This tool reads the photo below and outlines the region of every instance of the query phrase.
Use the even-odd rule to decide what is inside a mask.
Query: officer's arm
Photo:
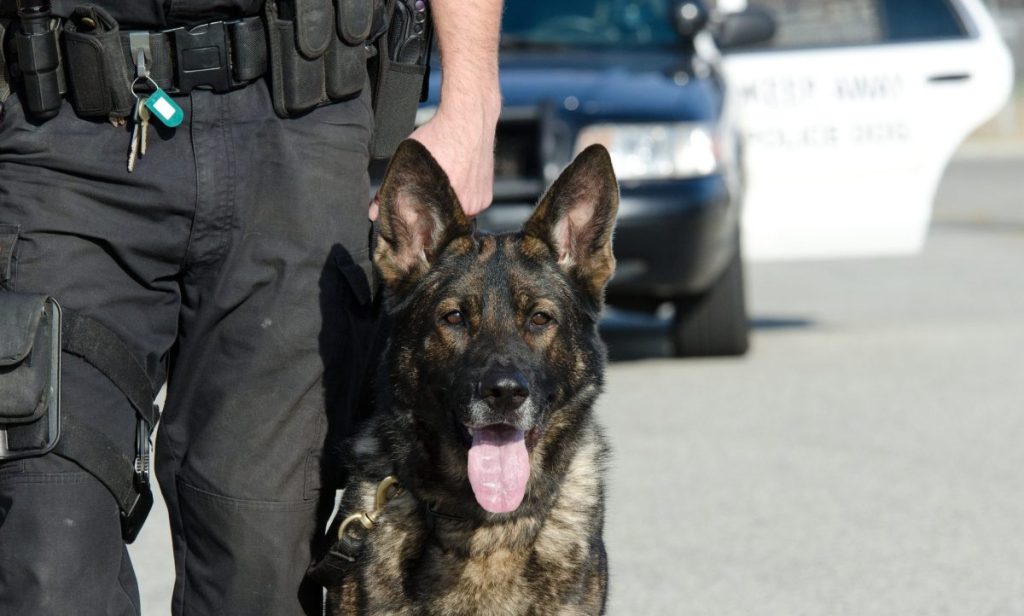
[[[489,206],[492,198],[494,133],[501,105],[501,99],[498,81],[498,46],[502,0],[429,0],[441,54],[442,75],[440,103],[435,117],[416,130],[411,136],[425,145],[447,173],[464,210],[472,216]]]

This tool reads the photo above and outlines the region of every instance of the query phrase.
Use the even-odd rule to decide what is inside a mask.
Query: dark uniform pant
[[[176,130],[150,126],[148,150],[131,175],[125,172],[130,128],[77,118],[67,105],[57,118],[41,124],[27,121],[16,97],[7,101],[0,125],[0,237],[15,238],[12,259],[0,261],[0,285],[4,291],[50,293],[67,308],[92,316],[120,335],[146,366],[154,384],[167,379],[168,395],[157,438],[156,471],[170,514],[176,573],[172,614],[275,615],[319,613],[320,591],[300,586],[315,539],[333,504],[332,465],[322,452],[329,436],[346,432],[350,406],[363,370],[369,329],[367,166],[371,119],[367,96],[321,108],[298,119],[281,120],[274,114],[264,82],[223,95],[201,90],[177,99],[187,117]],[[116,502],[99,482],[70,460],[50,455],[0,464],[0,615],[121,615],[139,612],[139,592],[120,532]],[[106,432],[133,458],[135,415],[120,391],[92,366],[65,354],[64,411]]]

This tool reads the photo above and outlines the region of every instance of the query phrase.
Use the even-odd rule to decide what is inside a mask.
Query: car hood
[[[721,105],[720,89],[713,86],[710,68],[700,77],[684,52],[502,51],[500,66],[500,76],[504,107],[508,109],[553,104],[558,109],[588,117],[587,121],[603,120],[674,121],[704,121],[716,118]],[[431,79],[431,102],[436,102],[439,79]]]

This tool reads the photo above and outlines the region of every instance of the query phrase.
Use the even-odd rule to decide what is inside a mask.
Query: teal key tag
[[[145,106],[152,112],[152,116],[157,119],[166,126],[172,128],[179,126],[182,122],[184,118],[184,111],[173,100],[166,92],[159,88],[151,93],[145,103]]]

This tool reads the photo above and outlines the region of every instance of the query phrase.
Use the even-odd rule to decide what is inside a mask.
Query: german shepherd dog
[[[604,348],[596,329],[605,287],[615,268],[611,242],[619,191],[607,151],[599,145],[584,150],[551,186],[519,233],[475,234],[441,168],[421,144],[406,140],[394,155],[379,193],[381,234],[373,255],[392,329],[375,386],[377,409],[347,450],[350,480],[336,518],[376,509],[354,565],[328,594],[330,614],[429,615],[599,614],[604,612],[607,590],[607,560],[602,538],[604,511],[603,471],[608,449],[591,409],[603,385]],[[384,505],[375,499],[381,480],[394,475],[400,488]]]

